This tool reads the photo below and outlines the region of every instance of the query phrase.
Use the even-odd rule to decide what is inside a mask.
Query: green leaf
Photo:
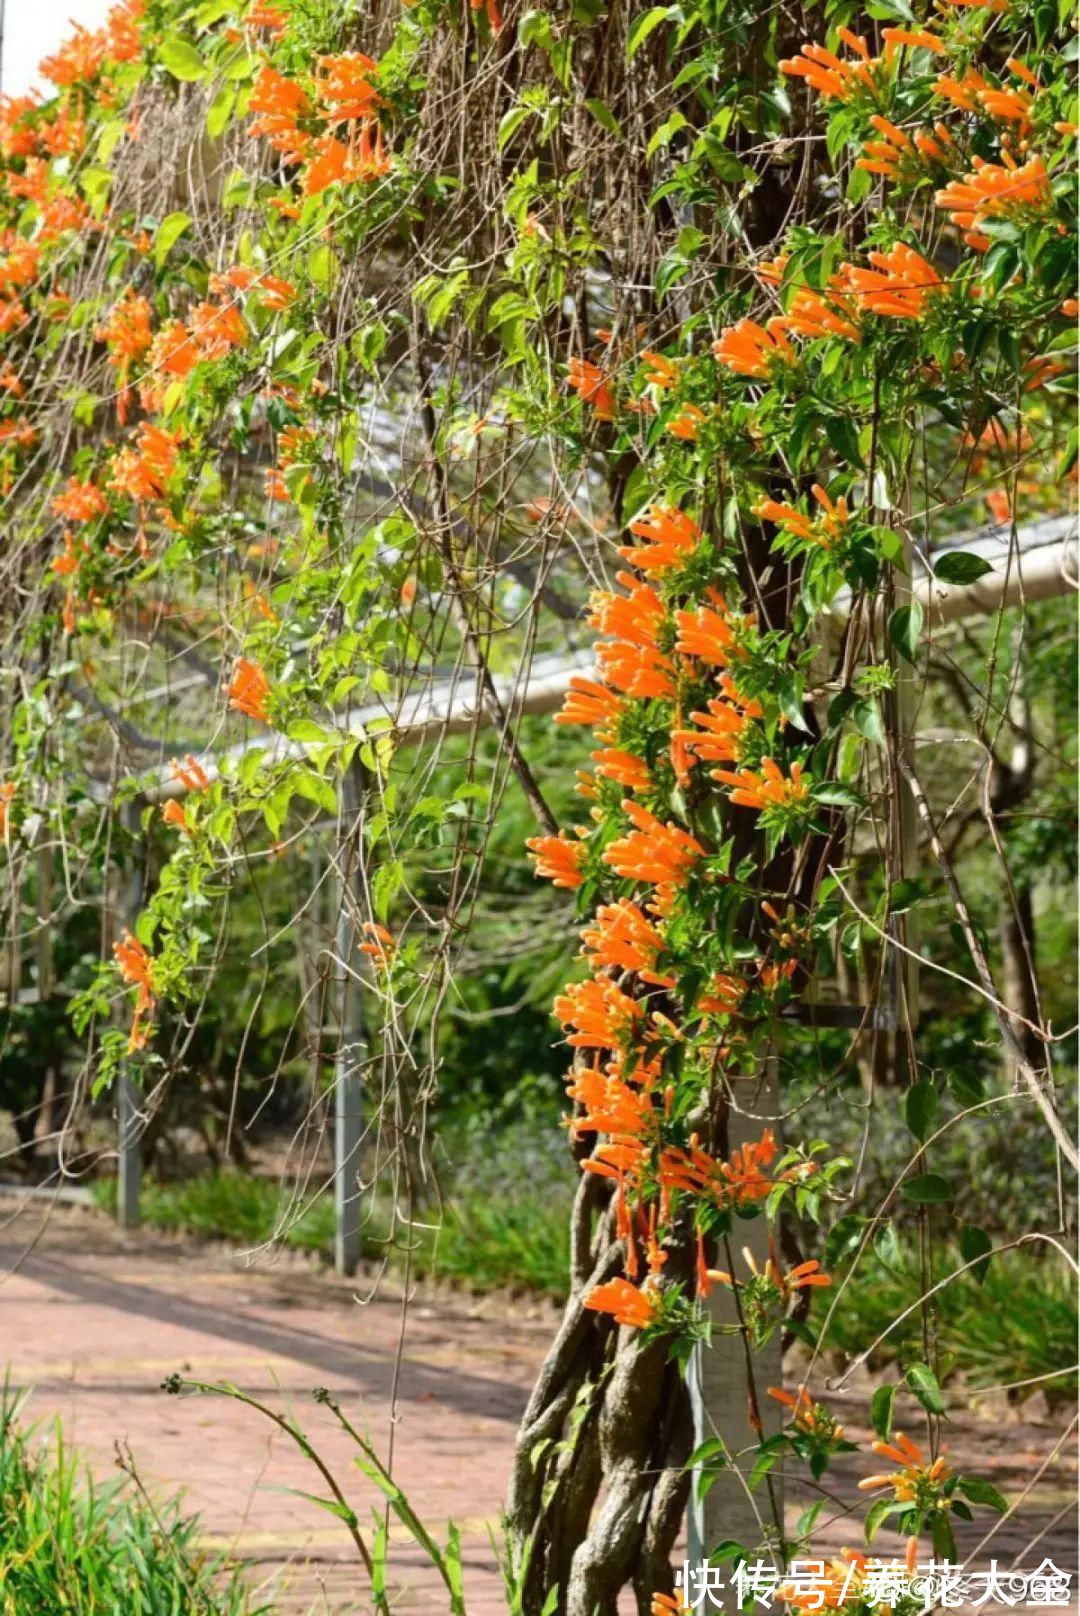
[[[852,466],[863,467],[863,458],[860,450],[858,430],[854,422],[843,416],[835,416],[825,419],[825,431],[831,447],[841,460]]]
[[[872,1543],[883,1522],[890,1516],[897,1513],[908,1506],[887,1498],[880,1498],[872,1506],[868,1512],[864,1527],[865,1540],[868,1544]]]
[[[932,1130],[938,1111],[939,1104],[937,1091],[933,1082],[924,1080],[914,1084],[907,1092],[905,1099],[905,1116],[908,1127],[916,1138],[923,1141]]]
[[[323,242],[310,251],[307,256],[307,272],[314,285],[324,289],[330,285],[336,264],[336,259],[330,247]]]
[[[850,716],[858,732],[874,744],[884,748],[886,737],[880,709],[876,700],[870,696],[856,701],[851,710]]]
[[[608,132],[618,138],[622,138],[622,129],[619,121],[603,101],[596,99],[587,99],[584,104],[587,109],[598,124]]]
[[[1006,1499],[991,1483],[981,1478],[973,1477],[962,1477],[958,1483],[958,1487],[971,1502],[978,1504],[985,1504],[1001,1513],[1005,1513],[1008,1507]]]
[[[94,215],[99,218],[104,214],[113,180],[113,175],[108,169],[93,167],[86,167],[79,174],[80,185]]]
[[[229,123],[236,105],[237,91],[226,85],[218,91],[207,113],[206,126],[208,136],[213,140],[218,139],[224,132]]]
[[[985,559],[973,553],[958,551],[949,551],[934,562],[934,577],[943,583],[955,585],[965,585],[973,583],[994,569]]]
[[[961,1230],[959,1245],[964,1262],[974,1264],[969,1271],[978,1284],[983,1284],[987,1274],[993,1244],[991,1238],[983,1229],[973,1226],[967,1226]]]
[[[815,802],[825,805],[843,807],[856,807],[861,806],[863,799],[855,790],[839,782],[828,782],[813,786],[812,796]]]
[[[497,133],[497,146],[500,151],[504,149],[515,133],[527,119],[533,115],[533,108],[519,105],[509,110],[500,121]]]
[[[156,267],[161,267],[173,245],[188,228],[192,222],[190,215],[181,211],[169,214],[159,225],[155,235],[154,254]]]
[[[913,878],[901,878],[891,884],[888,900],[889,913],[896,915],[907,912],[917,904],[925,894],[921,881]]]
[[[907,661],[915,664],[924,615],[921,603],[915,599],[894,611],[889,621],[888,632],[890,641]]]
[[[634,22],[629,31],[627,48],[628,56],[631,60],[640,47],[656,28],[669,17],[669,8],[664,6],[654,6]]]
[[[946,1413],[946,1403],[940,1387],[935,1376],[928,1366],[922,1363],[915,1363],[908,1368],[905,1378],[912,1393],[928,1412],[939,1415]]]
[[[870,1411],[872,1427],[881,1440],[888,1441],[892,1433],[895,1401],[899,1385],[893,1383],[880,1385],[875,1391],[871,1400]]]
[[[944,1560],[952,1561],[957,1558],[957,1548],[951,1526],[946,1516],[936,1512],[930,1520],[931,1537],[935,1553]]]
[[[952,1200],[952,1191],[947,1181],[938,1174],[929,1173],[914,1177],[904,1184],[902,1193],[908,1199],[917,1204],[925,1205],[946,1203]]]
[[[181,81],[194,82],[205,77],[207,70],[206,65],[195,46],[189,41],[179,36],[171,36],[163,40],[157,51],[157,58],[170,74]]]

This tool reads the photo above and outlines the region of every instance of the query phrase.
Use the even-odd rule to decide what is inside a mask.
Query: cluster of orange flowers
[[[882,30],[884,53],[882,57],[872,57],[866,39],[842,25],[837,31],[839,38],[853,55],[845,59],[817,43],[804,43],[798,57],[782,60],[779,65],[784,75],[800,78],[824,98],[849,101],[862,91],[874,96],[882,67],[892,61],[901,49],[923,49],[935,53],[945,52],[944,42],[930,30],[886,27]]]
[[[386,150],[379,115],[382,102],[374,83],[378,75],[378,62],[362,52],[319,57],[314,85],[314,101],[300,83],[265,63],[254,81],[248,105],[254,116],[249,133],[265,138],[290,164],[297,166],[304,195],[318,195],[332,185],[374,181],[390,172],[393,162]],[[334,130],[348,125],[348,139],[342,140]]]
[[[814,518],[785,503],[770,499],[763,500],[753,507],[753,514],[761,520],[773,523],[789,536],[828,550],[843,542],[849,518],[846,500],[842,496],[834,502],[820,485],[815,483],[811,490],[814,499],[821,508],[822,514]]]
[[[41,74],[60,89],[89,85],[97,79],[109,62],[120,64],[135,60],[141,49],[140,24],[145,8],[145,0],[121,0],[110,9],[103,27],[93,31],[76,24],[73,33],[57,52],[43,60],[40,65]]]
[[[153,961],[144,945],[126,931],[122,938],[113,945],[113,953],[123,981],[137,988],[136,1003],[129,1036],[129,1053],[145,1048],[156,1003],[154,991]]]
[[[924,318],[932,298],[943,290],[945,284],[935,269],[913,247],[900,242],[886,251],[871,251],[868,256],[871,269],[843,262],[824,292],[808,287],[796,288],[787,314],[770,318],[764,326],[747,317],[724,330],[712,349],[719,362],[734,373],[758,380],[768,380],[776,366],[790,365],[797,356],[789,338],[791,334],[807,338],[834,337],[858,343],[862,336],[861,318],[866,313],[913,320]],[[759,278],[772,280],[776,274],[776,262],[758,267]]]
[[[263,723],[270,723],[268,701],[271,691],[270,683],[262,667],[257,663],[245,658],[239,658],[236,664],[228,688],[228,700],[230,708]]]
[[[1053,200],[1044,160],[1037,155],[1019,167],[1005,151],[1001,165],[992,164],[978,157],[974,158],[972,172],[937,192],[935,199],[937,206],[948,211],[951,222],[962,231],[965,242],[975,250],[984,251],[990,246],[990,239],[980,228],[986,221],[1003,218],[1036,217],[1045,212]]]

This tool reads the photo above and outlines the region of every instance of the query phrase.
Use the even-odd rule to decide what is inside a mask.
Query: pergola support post
[[[141,1137],[143,1124],[141,1091],[126,1072],[122,1070],[115,1087],[117,1132],[117,1220],[120,1227],[127,1230],[137,1229],[141,1223],[140,1194],[142,1167]],[[141,872],[136,866],[120,884],[119,927],[133,929],[141,906],[143,881]],[[123,824],[134,840],[140,831],[138,805],[132,802],[123,811]]]
[[[334,1065],[334,1199],[335,1221],[334,1258],[336,1273],[347,1276],[356,1273],[362,1253],[361,1202],[359,1179],[362,1127],[362,1068],[365,1050],[363,1026],[362,975],[357,940],[355,888],[360,859],[360,832],[357,822],[363,799],[363,779],[357,764],[347,774],[344,792],[344,818],[348,834],[339,850],[337,895],[336,956],[338,979],[338,1042]]]
[[[118,1078],[116,1090],[116,1106],[118,1137],[117,1218],[120,1227],[127,1230],[137,1229],[141,1223],[140,1194],[142,1160],[141,1139],[140,1092],[129,1076],[125,1073]]]

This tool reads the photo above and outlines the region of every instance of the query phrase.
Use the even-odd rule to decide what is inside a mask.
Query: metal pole
[[[140,1189],[142,1166],[141,1136],[142,1132],[141,1092],[126,1071],[122,1071],[115,1086],[118,1141],[117,1220],[121,1228],[131,1230],[140,1225]],[[136,865],[121,884],[120,919],[123,926],[134,927],[142,901],[142,873]],[[124,811],[124,826],[134,837],[139,831],[138,806],[132,802]]]
[[[139,1227],[141,1221],[140,1204],[140,1191],[142,1160],[141,1141],[140,1091],[127,1074],[123,1072],[117,1081],[116,1094],[116,1107],[118,1139],[117,1220],[121,1228],[130,1230]]]
[[[344,816],[348,833],[339,851],[338,908],[336,930],[336,957],[339,976],[338,1013],[338,1044],[334,1066],[334,1146],[335,1270],[342,1275],[353,1275],[362,1256],[361,1211],[359,1176],[362,1123],[362,1065],[365,1052],[362,1017],[360,955],[356,947],[357,933],[353,895],[360,858],[360,831],[357,823],[362,801],[362,777],[355,765],[347,774],[344,790]]]

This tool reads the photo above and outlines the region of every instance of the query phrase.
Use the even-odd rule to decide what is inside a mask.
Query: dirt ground
[[[123,1236],[101,1213],[41,1201],[0,1205],[0,1350],[14,1386],[33,1389],[30,1410],[40,1421],[58,1418],[98,1475],[114,1474],[117,1443],[128,1445],[145,1483],[160,1496],[182,1490],[187,1508],[200,1514],[204,1543],[244,1563],[251,1586],[282,1616],[364,1611],[364,1586],[344,1524],[297,1494],[324,1491],[309,1465],[283,1434],[254,1412],[220,1398],[167,1396],[159,1386],[171,1372],[235,1385],[298,1417],[365,1521],[378,1497],[352,1464],[351,1445],[310,1393],[327,1387],[386,1458],[418,1513],[438,1535],[451,1517],[462,1531],[469,1616],[505,1613],[495,1548],[515,1429],[556,1319],[550,1307],[420,1288],[404,1308],[401,1290],[385,1284],[371,1297],[367,1280],[343,1281],[296,1254],[245,1255],[234,1248],[188,1242],[151,1232]],[[1047,1554],[1063,1569],[1077,1569],[1075,1429],[1038,1396],[1017,1409],[994,1393],[952,1412],[947,1446],[954,1462],[994,1482],[1014,1507],[979,1551],[979,1562],[1033,1569]],[[431,1572],[411,1543],[394,1531],[390,1556],[395,1610],[446,1609]],[[845,1512],[868,1459],[860,1452],[827,1473],[831,1498],[817,1535],[823,1546],[856,1545],[856,1528]],[[866,1383],[839,1400],[837,1412],[855,1441],[865,1441]],[[961,1551],[971,1552],[995,1522],[982,1510],[978,1524],[961,1535]]]

